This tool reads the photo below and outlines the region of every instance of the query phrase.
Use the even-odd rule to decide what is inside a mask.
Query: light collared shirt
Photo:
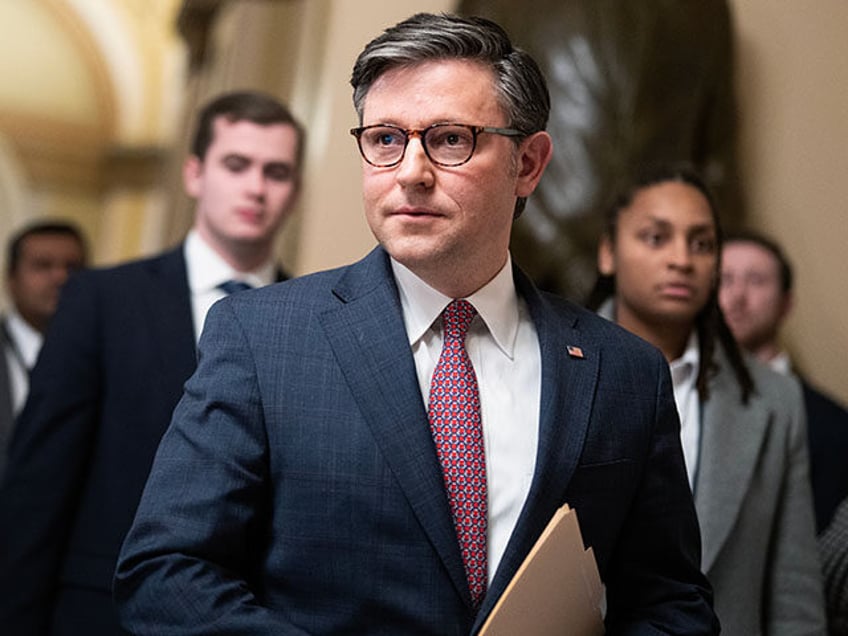
[[[517,295],[512,276],[511,262],[509,257],[504,267],[491,282],[467,298],[478,312],[470,326],[466,341],[466,348],[475,370],[480,393],[487,480],[488,508],[487,548],[488,580],[492,580],[528,494],[534,471],[537,451],[541,388],[541,356],[537,333],[525,303]],[[392,259],[392,267],[399,289],[405,325],[413,355],[422,396],[427,408],[431,379],[442,350],[441,314],[452,299],[433,289],[404,266]]]
[[[787,351],[781,351],[768,361],[767,365],[775,371],[783,375],[792,375],[792,370],[791,360]]]
[[[688,340],[686,348],[682,356],[669,364],[673,385],[674,396],[680,419],[680,430],[681,440],[690,488],[694,489],[698,465],[701,427],[700,414],[700,400],[697,389],[697,377],[700,358],[698,334],[693,330]]]
[[[272,259],[257,269],[249,272],[237,272],[219,255],[208,245],[196,231],[192,230],[188,234],[184,246],[184,250],[192,308],[195,339],[199,340],[207,313],[213,304],[227,295],[218,285],[231,280],[243,281],[254,287],[261,287],[276,281],[276,268]]]
[[[35,365],[43,340],[43,335],[25,321],[17,311],[12,306],[5,318],[4,326],[9,342],[6,346],[5,354],[10,374],[10,383],[13,414],[17,416],[25,403],[29,388],[29,373]]]

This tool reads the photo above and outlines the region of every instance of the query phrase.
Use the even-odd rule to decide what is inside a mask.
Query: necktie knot
[[[442,316],[444,337],[445,341],[457,339],[463,342],[471,322],[478,312],[471,303],[463,299],[459,299],[451,302],[445,309]]]
[[[243,281],[237,280],[228,280],[219,284],[217,287],[229,295],[238,292],[248,290],[253,288],[251,285]]]

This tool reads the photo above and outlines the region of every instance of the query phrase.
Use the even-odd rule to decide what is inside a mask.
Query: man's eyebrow
[[[716,233],[716,228],[711,224],[699,224],[689,228],[689,233],[693,234]]]

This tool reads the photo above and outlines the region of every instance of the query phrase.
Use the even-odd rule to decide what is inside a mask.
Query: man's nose
[[[56,264],[50,268],[51,279],[54,285],[61,286],[65,283],[74,269],[71,265],[65,264]]]
[[[260,167],[256,167],[249,170],[246,176],[247,184],[248,189],[252,195],[260,197],[264,195],[267,185],[267,180],[263,171]]]
[[[722,275],[720,280],[719,289],[719,299],[721,304],[729,307],[738,305],[745,300],[745,283],[736,277],[726,275]]]
[[[434,167],[426,153],[420,136],[411,136],[408,141],[403,158],[398,166],[397,179],[400,184],[407,187],[421,185],[428,187],[432,185],[434,174]]]

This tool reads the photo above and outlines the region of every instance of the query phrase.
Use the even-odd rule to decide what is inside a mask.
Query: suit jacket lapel
[[[702,541],[702,567],[705,572],[709,571],[733,527],[749,487],[768,424],[768,413],[754,394],[746,407],[741,404],[739,389],[728,361],[720,351],[718,355],[719,370],[710,385],[710,397],[704,408],[701,436],[699,465],[695,491],[695,504],[701,527]]]
[[[145,304],[149,311],[148,316],[152,339],[161,355],[162,368],[168,377],[163,377],[163,386],[181,386],[184,380],[191,375],[196,366],[196,356],[195,337],[190,292],[186,265],[182,243],[179,247],[148,263],[148,274],[149,285],[139,292],[147,296]]]
[[[11,390],[11,372],[8,367],[6,352],[6,344],[5,329],[0,329],[0,476],[2,476],[3,469],[5,461],[5,454],[11,437],[14,419]],[[4,316],[0,313],[0,321],[6,320]]]
[[[438,461],[417,379],[413,358],[404,325],[398,293],[386,253],[378,247],[364,260],[348,269],[334,291],[341,302],[338,306],[322,314],[320,321],[365,420],[415,514],[447,568],[458,591],[467,603],[471,602],[457,539]]]
[[[564,503],[565,490],[578,463],[588,427],[599,369],[600,344],[578,329],[578,314],[574,311],[570,320],[560,307],[554,310],[520,271],[516,268],[514,275],[519,293],[527,303],[537,332],[541,350],[542,378],[540,414],[539,444],[533,480],[525,503],[478,618],[478,623],[484,619],[557,509]],[[567,350],[569,346],[580,347],[583,357],[572,357]]]

